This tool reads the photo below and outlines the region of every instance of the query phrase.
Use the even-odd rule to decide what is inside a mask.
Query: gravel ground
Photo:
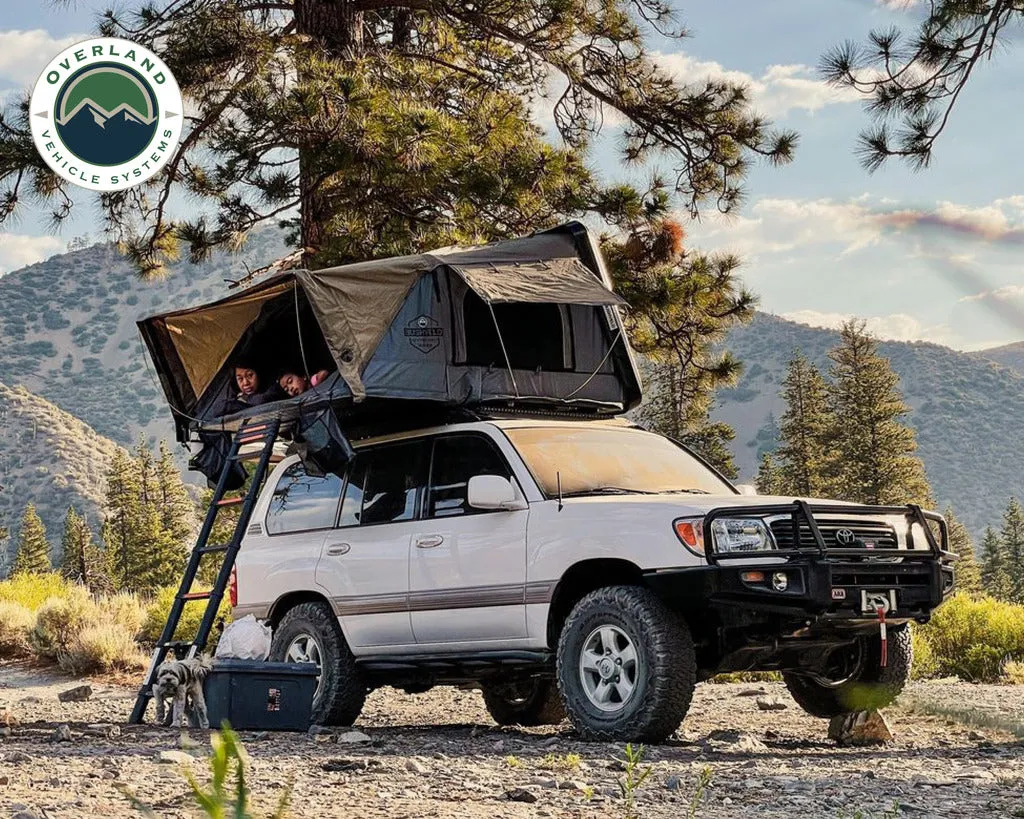
[[[800,712],[780,684],[699,685],[691,712],[673,741],[645,751],[653,772],[636,794],[636,817],[862,817],[1024,817],[1024,746],[1007,727],[1024,736],[1024,686],[987,686],[950,682],[917,683],[886,713],[896,740],[881,748],[840,748],[826,738],[827,723]],[[242,733],[251,758],[251,782],[257,807],[269,814],[289,780],[293,781],[292,817],[473,817],[626,817],[627,807],[621,796],[623,746],[577,742],[567,724],[536,730],[500,729],[489,719],[477,692],[443,688],[412,697],[389,689],[374,692],[356,728],[366,736],[362,742],[346,742],[345,730],[325,735]],[[161,817],[195,816],[179,766],[184,763],[205,777],[206,732],[194,731],[183,741],[176,730],[124,725],[133,703],[133,689],[95,682],[88,702],[60,703],[56,696],[77,682],[23,665],[0,663],[0,706],[21,722],[0,742],[0,817],[138,817],[118,788],[128,786]],[[696,779],[707,765],[712,779],[694,815],[689,812]],[[162,750],[191,755],[182,762],[159,763]],[[507,795],[518,788],[524,801],[511,801]],[[71,737],[55,738],[66,723]],[[761,710],[771,702],[778,710]]]

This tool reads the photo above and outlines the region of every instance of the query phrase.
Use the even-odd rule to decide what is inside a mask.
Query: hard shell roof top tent
[[[344,419],[379,413],[382,406],[411,410],[414,403],[497,411],[620,414],[637,405],[641,397],[640,378],[616,307],[624,301],[614,293],[595,238],[577,221],[524,237],[477,247],[449,249],[313,271],[296,270],[274,276],[240,292],[204,306],[149,317],[138,323],[175,418],[178,441],[186,442],[196,430],[233,429],[242,421],[272,416],[287,421],[329,405]],[[332,371],[328,378],[301,395],[222,417],[225,396],[235,391],[232,364],[241,351],[271,360],[285,356],[314,373],[320,366]]]

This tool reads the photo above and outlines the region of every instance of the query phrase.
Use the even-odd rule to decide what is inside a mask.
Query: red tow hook
[[[880,631],[881,650],[880,655],[880,667],[887,667],[887,644],[886,607],[880,605],[876,607]]]

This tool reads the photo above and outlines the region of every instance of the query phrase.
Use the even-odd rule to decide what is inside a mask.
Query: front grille
[[[867,551],[893,549],[898,549],[898,540],[894,527],[886,522],[852,519],[844,520],[831,519],[818,522],[818,527],[827,549],[863,549]],[[799,529],[799,542],[794,544],[792,519],[786,518],[772,521],[770,527],[779,548],[783,550],[797,548],[816,549],[817,545],[810,527],[802,520]],[[845,540],[853,542],[840,542],[839,532],[844,532]]]

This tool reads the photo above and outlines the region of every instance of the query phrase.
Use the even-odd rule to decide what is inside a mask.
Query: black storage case
[[[204,691],[211,728],[218,728],[223,720],[227,720],[232,728],[240,730],[307,731],[311,723],[311,710],[317,683],[317,667],[313,664],[299,664],[233,659],[217,659],[204,682]]]

